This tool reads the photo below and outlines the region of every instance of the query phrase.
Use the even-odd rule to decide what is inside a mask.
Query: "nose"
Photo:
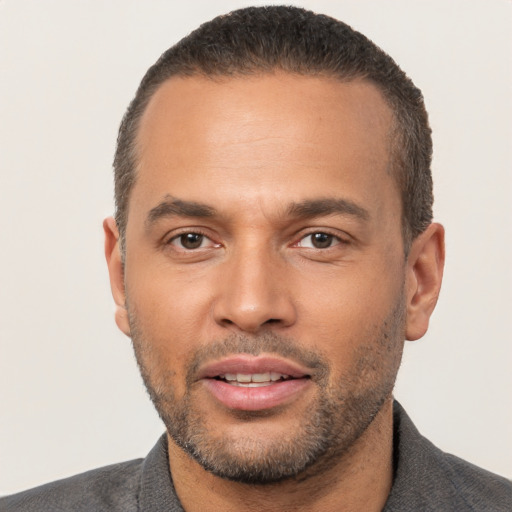
[[[286,278],[287,269],[284,262],[280,261],[279,255],[273,254],[269,251],[252,249],[254,250],[240,251],[224,263],[219,291],[214,304],[214,315],[216,323],[224,328],[251,333],[256,333],[267,328],[281,328],[288,327],[294,324],[296,320],[296,310]]]

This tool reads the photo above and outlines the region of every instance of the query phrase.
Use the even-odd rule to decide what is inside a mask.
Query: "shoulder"
[[[497,512],[512,511],[512,482],[502,477],[485,470],[459,458],[453,455],[445,453],[434,447],[437,452],[437,459],[442,474],[446,479],[446,485],[448,485],[463,499],[469,510],[473,510],[478,511],[483,510]]]
[[[385,509],[386,512],[404,510],[440,511],[442,510],[504,512],[512,510],[512,483],[506,479],[476,466],[453,455],[443,452],[420,434],[399,404],[395,403],[394,417],[395,469],[395,481]]]
[[[0,511],[5,512],[42,512],[46,511],[57,512],[73,510],[78,512],[95,510],[95,512],[110,511],[121,511],[125,512],[136,511],[143,458],[100,468],[12,495],[0,498]]]

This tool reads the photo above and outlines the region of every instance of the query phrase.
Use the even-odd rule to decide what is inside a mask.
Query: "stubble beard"
[[[372,329],[372,333],[359,348],[351,373],[333,381],[330,367],[326,358],[301,346],[294,340],[269,332],[256,336],[233,335],[200,348],[189,362],[187,374],[187,390],[182,399],[175,396],[172,371],[157,366],[158,357],[142,329],[136,315],[130,312],[131,335],[137,362],[148,393],[171,438],[180,447],[206,470],[221,478],[248,484],[271,484],[292,478],[303,480],[326,471],[349,452],[391,396],[401,359],[405,321],[404,294],[382,324]],[[194,398],[194,377],[201,363],[216,358],[241,353],[257,356],[261,353],[273,354],[292,359],[315,371],[316,398],[308,408],[297,429],[280,439],[232,438],[224,433],[214,435],[209,427],[207,415],[198,407]],[[239,411],[233,413],[234,420],[250,422],[262,416],[261,412]]]

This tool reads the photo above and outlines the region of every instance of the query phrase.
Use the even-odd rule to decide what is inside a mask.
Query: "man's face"
[[[214,81],[198,77],[170,79],[156,92],[143,116],[138,139],[139,166],[129,205],[124,281],[128,315],[121,328],[131,335],[145,382],[174,442],[215,474],[240,481],[269,482],[295,475],[309,467],[315,468],[349,450],[389,398],[400,361],[404,337],[404,252],[401,234],[401,204],[390,170],[390,130],[393,116],[375,86],[364,82],[340,83],[334,79],[277,74]]]

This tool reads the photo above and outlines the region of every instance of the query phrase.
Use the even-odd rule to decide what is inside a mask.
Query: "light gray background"
[[[143,389],[128,340],[116,330],[106,268],[103,259],[101,220],[112,212],[111,164],[118,123],[145,70],[167,47],[212,16],[248,4],[240,1],[136,1],[2,0],[0,8],[0,495],[109,463],[145,455],[163,429]],[[305,1],[300,4],[348,22],[388,51],[424,91],[434,132],[435,215],[447,228],[447,261],[444,288],[427,337],[407,346],[396,393],[421,430],[439,446],[488,469],[512,477],[511,395],[512,227],[512,127],[511,2],[507,0],[365,0]]]

